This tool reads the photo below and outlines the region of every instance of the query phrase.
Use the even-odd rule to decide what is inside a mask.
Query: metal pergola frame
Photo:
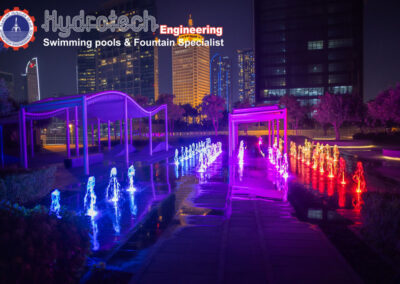
[[[98,131],[98,141],[100,142],[100,132],[101,122],[106,122],[108,127],[108,147],[110,150],[111,144],[110,136],[111,121],[124,121],[125,143],[125,157],[127,165],[129,164],[129,151],[128,143],[129,139],[128,128],[128,119],[130,123],[130,141],[133,142],[132,133],[132,118],[149,118],[149,151],[150,157],[153,153],[152,140],[152,117],[161,111],[165,111],[165,150],[168,151],[168,125],[167,104],[148,108],[143,108],[128,95],[122,92],[116,91],[105,91],[100,93],[79,95],[57,98],[49,98],[21,107],[19,114],[20,148],[21,166],[28,169],[26,121],[30,122],[30,134],[32,156],[34,155],[33,140],[33,120],[45,119],[57,116],[64,116],[66,123],[66,145],[67,157],[71,158],[69,124],[72,113],[74,116],[76,155],[79,158],[79,111],[81,116],[81,124],[83,131],[83,147],[84,173],[89,176],[88,130],[88,110],[103,102],[103,107],[90,112],[90,119],[97,121]],[[114,103],[119,109],[108,109],[104,112],[104,104],[111,108]],[[94,138],[92,131],[92,140]],[[122,132],[120,134],[122,140]]]
[[[229,113],[229,157],[232,157],[235,151],[238,144],[238,125],[241,124],[248,123],[263,122],[268,121],[268,136],[269,146],[272,146],[276,137],[279,144],[279,120],[283,120],[284,126],[284,153],[287,153],[287,108],[280,109],[278,105],[274,105],[272,106],[266,106],[250,108],[238,109],[234,109],[230,115]],[[272,123],[272,132],[271,129],[271,121]]]

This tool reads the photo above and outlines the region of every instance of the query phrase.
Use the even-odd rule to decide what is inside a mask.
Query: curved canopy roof
[[[44,99],[25,106],[27,119],[43,119],[56,116],[62,119],[65,117],[66,110],[68,110],[71,118],[74,113],[76,106],[80,115],[82,111],[83,102],[85,101],[87,106],[87,116],[88,120],[115,121],[124,118],[125,101],[127,105],[128,118],[137,118],[153,116],[158,112],[162,110],[167,110],[167,105],[144,107],[141,106],[127,94],[117,91],[106,91],[92,94],[85,94],[62,97]]]

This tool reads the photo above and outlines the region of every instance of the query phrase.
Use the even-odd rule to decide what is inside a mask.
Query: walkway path
[[[166,233],[155,246],[151,256],[139,272],[132,279],[131,283],[267,283],[362,283],[347,263],[318,228],[307,223],[301,222],[293,216],[293,210],[288,202],[277,200],[276,186],[265,178],[266,166],[255,159],[244,165],[242,180],[236,183],[238,176],[236,167],[231,165],[229,169],[235,171],[228,182],[225,167],[217,160],[207,182],[200,183],[191,197],[192,205],[199,210],[181,210],[181,225]],[[260,194],[261,186],[268,192],[276,192],[270,197]],[[255,186],[253,180],[261,174],[265,177]],[[204,215],[186,215],[185,212],[198,212]]]

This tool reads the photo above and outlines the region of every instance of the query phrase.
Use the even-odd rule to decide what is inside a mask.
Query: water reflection
[[[133,192],[128,192],[129,196],[129,200],[130,210],[132,217],[136,217],[137,213],[137,206],[135,202],[135,193]]]
[[[93,251],[97,251],[98,250],[100,246],[98,240],[98,228],[97,219],[95,219],[95,216],[91,216],[90,218],[91,218],[92,236],[92,249]]]
[[[350,184],[346,182],[345,174],[346,164],[345,160],[342,157],[338,158],[334,149],[334,156],[329,159],[326,171],[321,171],[321,167],[319,163],[317,168],[307,166],[307,164],[296,158],[291,156],[290,161],[290,169],[296,176],[298,181],[307,187],[316,191],[334,201],[338,208],[345,208],[349,209],[360,210],[362,203],[362,193],[366,190],[363,172],[362,165],[358,165],[358,167],[353,178],[355,185]],[[349,196],[349,202],[347,202],[347,196]]]
[[[112,205],[114,210],[113,223],[113,227],[116,234],[117,235],[121,234],[120,233],[120,222],[121,214],[120,209],[118,203],[119,202],[112,202]]]

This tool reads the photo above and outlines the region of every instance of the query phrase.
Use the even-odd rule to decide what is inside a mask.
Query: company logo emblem
[[[34,24],[36,18],[29,16],[28,10],[21,10],[17,7],[14,7],[13,11],[8,9],[4,11],[4,15],[0,17],[0,40],[4,43],[4,47],[8,48],[10,47],[17,51],[20,48],[27,48],[29,43],[35,40],[34,34],[37,30],[37,28]]]

